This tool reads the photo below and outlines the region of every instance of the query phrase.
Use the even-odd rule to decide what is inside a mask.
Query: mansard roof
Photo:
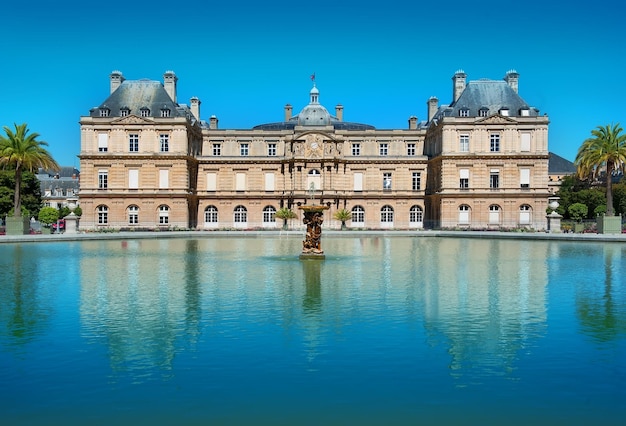
[[[189,117],[188,112],[184,106],[180,106],[172,100],[160,82],[146,79],[132,80],[123,81],[119,87],[101,104],[97,108],[93,108],[90,112],[90,116],[95,117],[100,117],[99,109],[110,109],[110,117],[117,117],[121,116],[121,110],[126,109],[130,110],[130,114],[139,115],[141,110],[146,108],[150,110],[150,116],[155,117],[160,117],[160,110],[165,109],[170,109],[170,117]]]
[[[549,164],[549,174],[574,174],[577,170],[576,165],[572,162],[554,153],[550,152],[548,166]]]
[[[488,109],[487,115],[491,115],[499,113],[502,109],[508,109],[508,116],[522,116],[521,110],[527,110],[526,116],[535,117],[539,115],[539,111],[535,108],[529,106],[519,95],[506,81],[502,81],[486,79],[482,79],[474,81],[470,81],[465,88],[457,100],[448,106],[440,108],[438,115],[460,117],[459,111],[464,110],[468,111],[467,117],[480,117],[479,110]]]

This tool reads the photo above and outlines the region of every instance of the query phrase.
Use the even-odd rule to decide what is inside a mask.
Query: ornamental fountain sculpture
[[[329,208],[327,205],[318,205],[313,204],[300,206],[298,208],[304,212],[303,222],[307,227],[302,252],[300,255],[300,259],[324,259],[325,257],[324,252],[321,246],[321,239],[323,219],[323,212]],[[312,201],[314,199],[315,191],[315,185],[312,181],[309,191],[310,196]]]

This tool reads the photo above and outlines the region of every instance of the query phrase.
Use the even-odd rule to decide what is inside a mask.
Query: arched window
[[[100,225],[108,224],[108,207],[105,205],[100,205],[97,207],[98,223]]]
[[[204,221],[206,224],[210,223],[215,225],[218,221],[218,210],[215,206],[211,205],[206,207],[204,214]]]
[[[128,219],[128,223],[131,225],[135,225],[139,223],[138,220],[139,207],[135,205],[132,205],[128,207],[127,211]]]
[[[468,225],[470,222],[470,207],[467,205],[461,205],[459,208],[459,224],[462,225]]]
[[[381,223],[385,224],[393,223],[394,217],[394,212],[392,207],[388,205],[386,205],[382,207],[381,212]]]
[[[166,205],[161,205],[158,210],[159,220],[159,224],[161,225],[165,225],[169,224],[169,214],[170,210],[168,206]]]
[[[362,227],[364,224],[364,210],[362,206],[356,206],[352,208],[351,215],[351,225],[355,227]]]
[[[519,215],[519,219],[520,225],[527,225],[531,224],[532,210],[531,206],[526,204],[520,206]]]
[[[423,211],[421,207],[416,205],[415,205],[410,208],[409,214],[409,218],[410,226],[413,227],[423,227]]]
[[[275,218],[276,210],[273,206],[266,206],[263,210],[263,225],[266,226],[275,226],[276,220]]]
[[[500,224],[500,213],[501,211],[500,206],[496,205],[490,205],[489,208],[489,224]]]
[[[235,226],[238,226],[243,227],[247,226],[247,209],[243,206],[240,205],[234,208],[234,220]]]

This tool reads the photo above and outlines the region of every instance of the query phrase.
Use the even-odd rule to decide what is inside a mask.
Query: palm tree
[[[596,177],[604,170],[606,174],[606,178],[607,216],[614,216],[612,182],[612,176],[615,171],[624,171],[626,159],[626,134],[622,134],[622,129],[618,123],[612,126],[608,125],[603,127],[599,126],[591,132],[593,137],[586,139],[579,148],[575,161],[579,177],[583,178],[590,177]]]
[[[341,229],[344,230],[346,229],[346,221],[350,219],[351,219],[352,214],[350,210],[344,209],[338,209],[334,214],[334,218],[337,220],[341,221]]]
[[[29,133],[26,122],[20,125],[14,124],[15,133],[7,126],[3,126],[6,136],[0,136],[0,164],[5,168],[10,168],[14,167],[15,172],[14,217],[21,217],[21,194],[22,172],[26,170],[31,172],[41,167],[46,169],[59,170],[59,166],[48,151],[43,147],[49,145],[45,142],[37,139],[40,135],[37,133]]]
[[[297,217],[296,213],[290,209],[286,207],[282,207],[284,208],[281,208],[276,212],[275,217],[280,218],[278,219],[283,219],[283,226],[282,228],[286,230],[287,228],[287,221],[288,219],[292,219]]]

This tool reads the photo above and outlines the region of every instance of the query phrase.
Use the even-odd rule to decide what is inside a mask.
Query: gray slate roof
[[[571,174],[575,173],[577,169],[574,163],[554,153],[550,152],[549,155],[549,174]]]
[[[110,117],[117,117],[121,116],[120,110],[124,108],[130,109],[130,114],[141,116],[141,108],[149,108],[151,117],[161,117],[161,109],[166,108],[170,110],[170,117],[188,117],[186,109],[174,103],[160,82],[146,79],[141,80],[129,80],[125,81],[100,105],[89,112],[92,117],[100,117],[100,108],[106,108],[110,109]]]
[[[479,117],[479,109],[486,108],[489,110],[487,114],[489,116],[497,113],[504,108],[509,108],[509,116],[520,116],[520,109],[524,108],[529,109],[528,116],[534,117],[538,116],[539,112],[536,108],[532,108],[504,81],[481,79],[482,80],[471,81],[467,84],[457,101],[448,106],[442,106],[436,115],[459,117],[459,111],[463,109],[469,109],[469,117]]]

